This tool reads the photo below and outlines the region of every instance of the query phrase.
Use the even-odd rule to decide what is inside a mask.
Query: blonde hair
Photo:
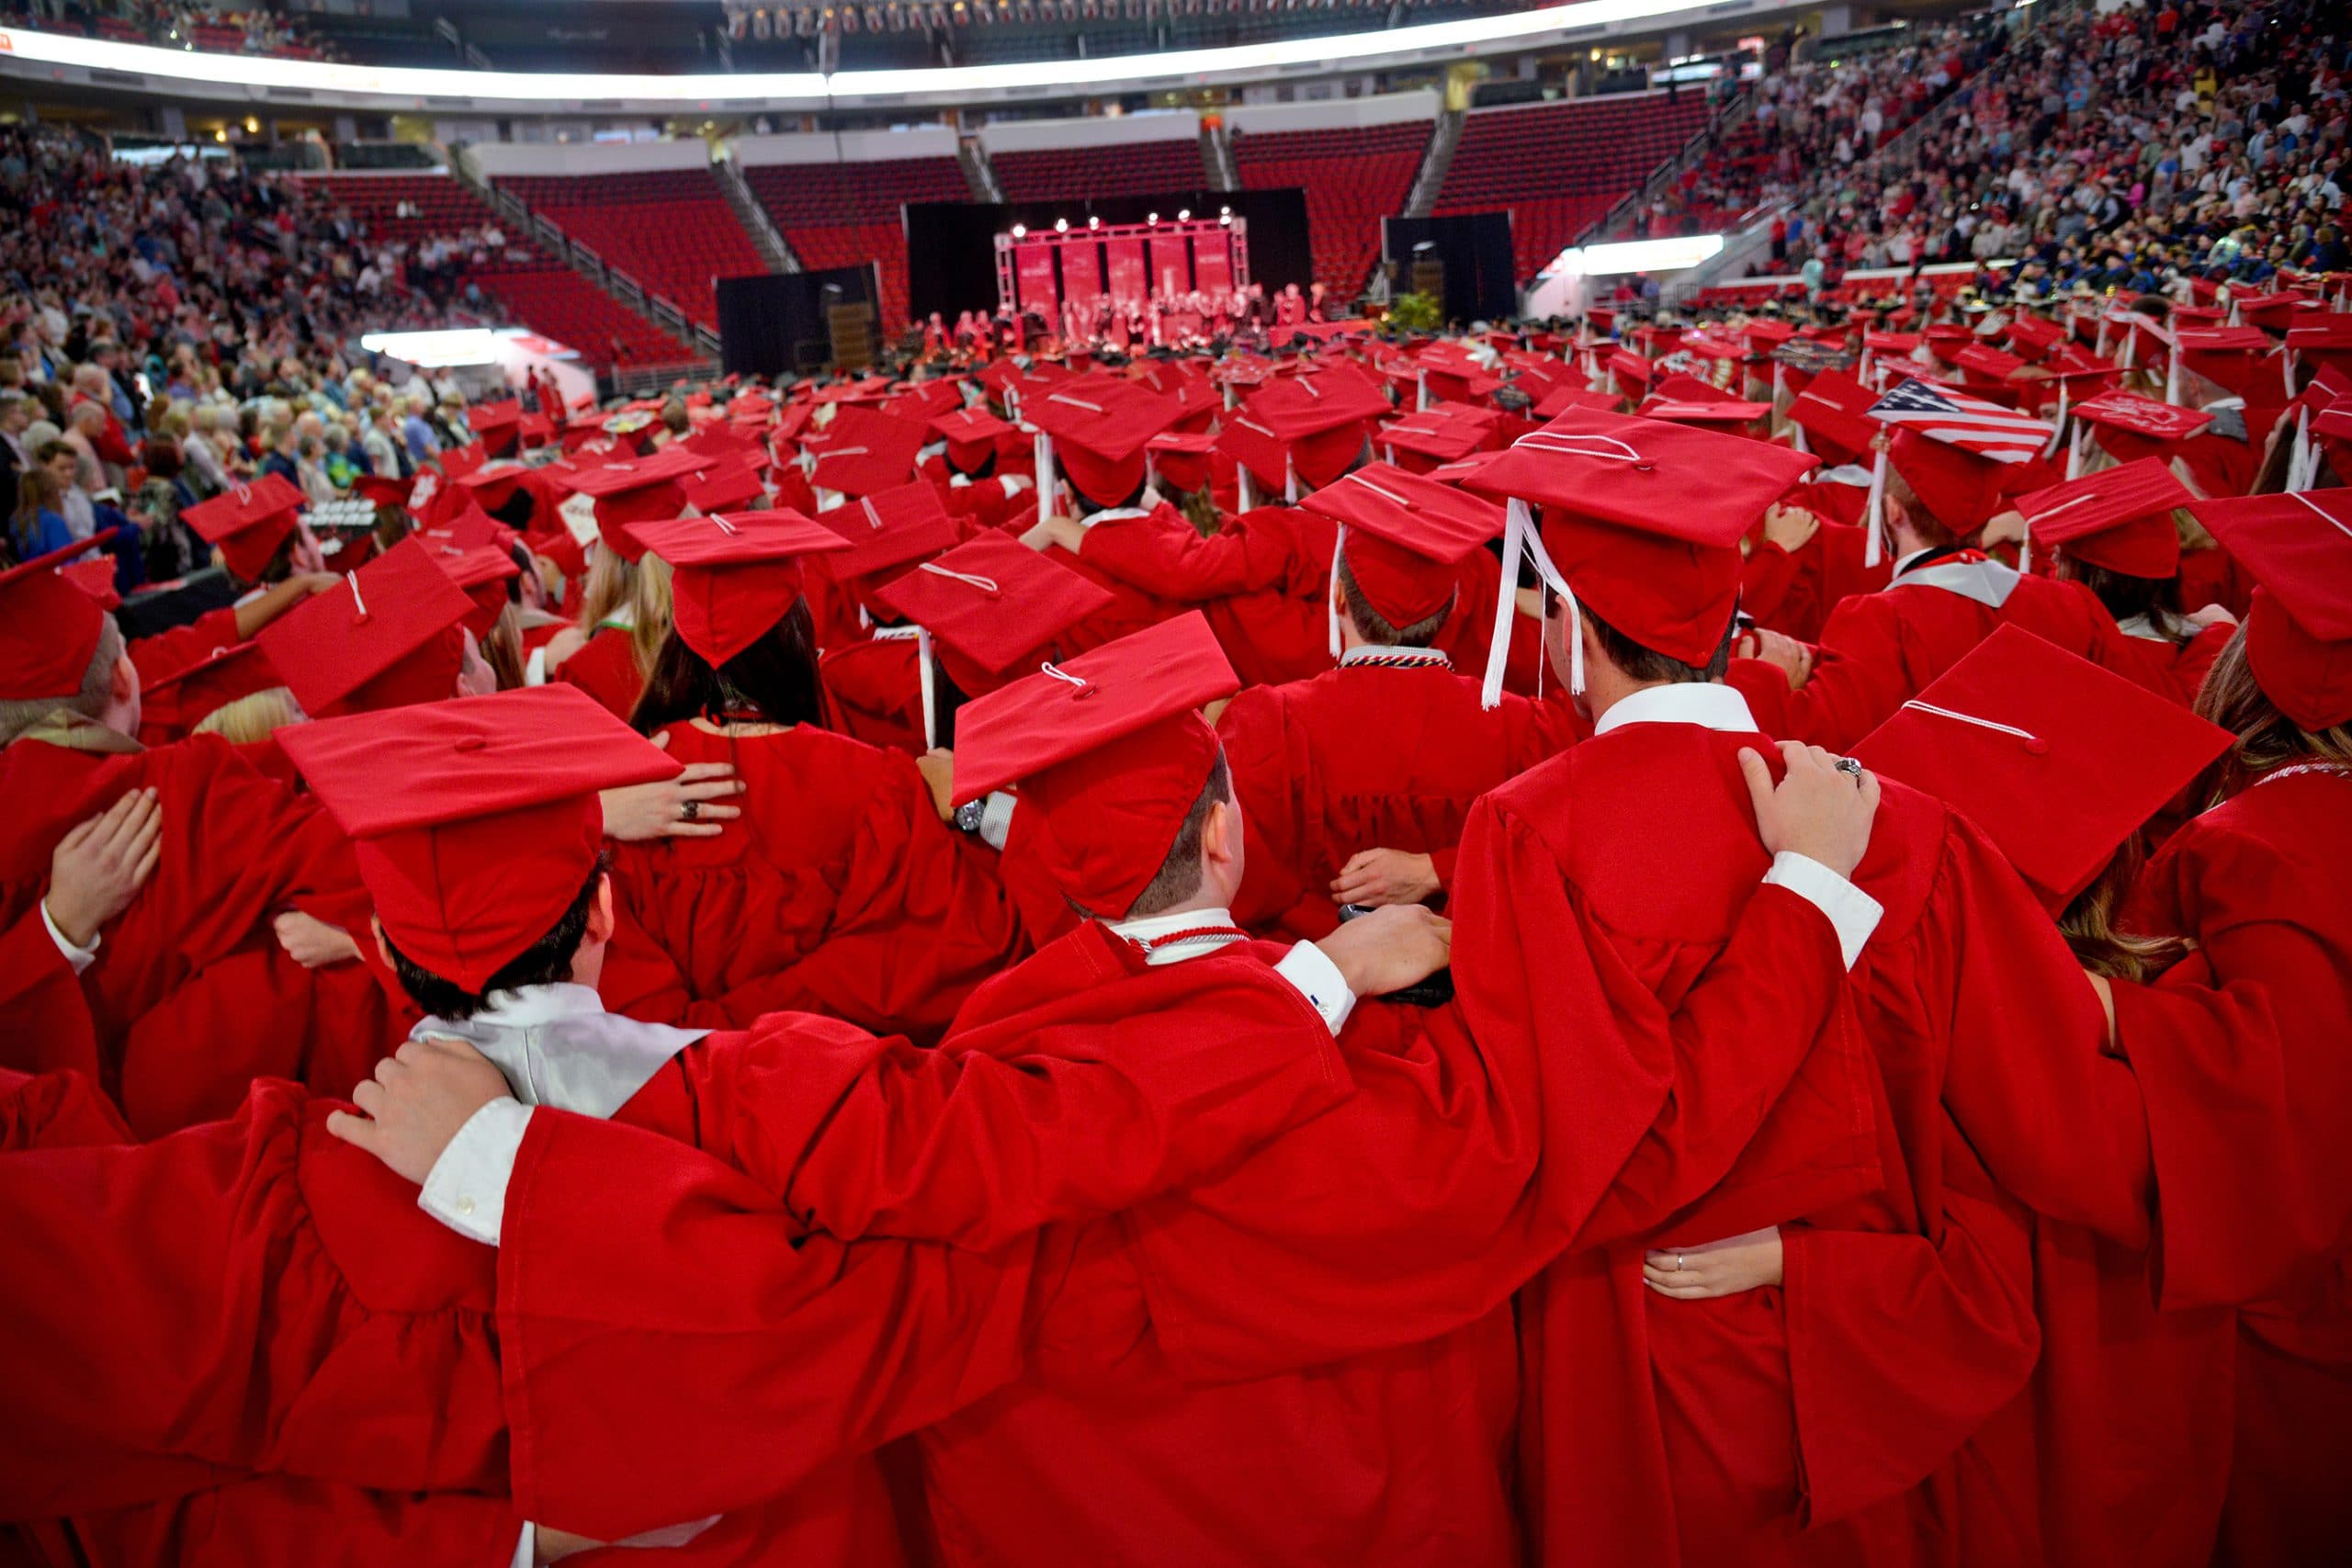
[[[662,558],[650,553],[631,563],[609,547],[599,548],[584,590],[578,626],[591,638],[602,624],[620,614],[628,615],[635,660],[640,672],[650,673],[655,654],[671,628],[673,616],[670,568]]]
[[[287,687],[276,686],[252,693],[215,708],[192,727],[192,733],[219,735],[233,744],[245,745],[266,739],[278,728],[305,721],[307,717]]]

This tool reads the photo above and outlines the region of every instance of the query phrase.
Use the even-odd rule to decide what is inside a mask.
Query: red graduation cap
[[[1193,492],[1210,485],[1210,456],[1216,446],[1215,437],[1206,433],[1172,431],[1155,435],[1146,445],[1146,465],[1172,489]]]
[[[2352,489],[2333,489],[2192,502],[2193,512],[2258,582],[2245,628],[2246,657],[2257,682],[2280,711],[2305,731],[2315,732],[2352,721]]]
[[[474,606],[420,540],[412,537],[350,574],[340,584],[293,607],[257,634],[257,640],[306,713],[315,717],[378,711],[439,700],[451,694],[462,660],[461,624]]]
[[[924,425],[913,420],[893,416],[867,407],[843,403],[821,435],[808,437],[803,446],[814,456],[815,467],[809,481],[815,486],[854,497],[898,486],[913,477],[916,456],[924,442]]]
[[[1770,403],[1736,400],[1724,398],[1686,401],[1652,397],[1637,411],[1642,417],[1679,423],[1731,428],[1739,432],[1753,422],[1767,418],[1772,411]]]
[[[2265,382],[2258,378],[2262,358],[2272,351],[2267,334],[2254,327],[2192,329],[2184,327],[2175,333],[2174,350],[2180,357],[2180,366],[2242,397],[2264,389]],[[2282,379],[2274,373],[2267,378],[2267,386],[2278,388],[2278,396],[2265,400],[2274,405],[2286,400]]]
[[[757,439],[726,424],[709,423],[696,430],[680,444],[717,463],[730,459],[745,459],[755,462],[763,461],[764,456]]]
[[[266,474],[247,483],[235,484],[222,494],[183,510],[179,515],[208,543],[218,548],[231,573],[247,582],[256,581],[270,563],[285,538],[294,532],[307,502],[300,490],[277,474]]]
[[[2182,407],[2120,389],[2103,392],[2073,407],[2075,418],[2097,427],[2099,443],[2117,457],[2127,459],[2151,456],[2168,456],[2177,445],[2201,433],[2213,420],[2211,412]]]
[[[174,733],[187,734],[216,710],[250,694],[287,684],[256,640],[215,649],[203,658],[142,687],[142,736],[152,728]]]
[[[1651,397],[1673,402],[1692,403],[1736,400],[1732,393],[1697,377],[1682,372],[1663,378],[1651,389]]]
[[[2032,543],[2059,548],[2077,560],[2128,575],[2167,580],[2178,571],[2180,548],[2172,512],[2194,499],[2162,460],[2148,457],[2017,497],[2016,505],[2028,522]]]
[[[988,533],[875,589],[872,597],[892,614],[924,628],[961,666],[949,666],[950,673],[968,694],[1001,684],[1001,676],[1029,655],[1041,655],[1069,626],[1111,606],[1113,595],[1077,572],[1000,533]]]
[[[1909,424],[1892,425],[1888,446],[1889,464],[1934,518],[1957,536],[1975,533],[1999,508],[2008,467],[1924,433]]]
[[[817,520],[839,536],[846,547],[825,562],[832,578],[839,582],[871,576],[940,554],[956,547],[959,536],[935,486],[921,479],[818,514]]]
[[[96,534],[0,572],[0,700],[17,702],[68,698],[78,693],[101,639],[106,612],[94,598],[58,570],[61,566],[108,542],[108,536]]]
[[[592,497],[601,540],[628,560],[636,561],[643,552],[628,532],[628,525],[674,517],[686,508],[684,479],[709,464],[707,457],[675,444],[649,457],[611,458],[581,462],[564,479],[575,492]]]
[[[1578,385],[1555,389],[1534,405],[1532,412],[1539,420],[1550,420],[1575,410],[1586,410],[1608,412],[1615,412],[1622,399],[1612,392],[1590,390]]]
[[[1973,344],[1952,355],[1953,362],[1962,369],[1971,384],[1979,387],[2002,385],[2025,367],[2025,362],[2017,355],[1984,344]]]
[[[1167,860],[1186,818],[1206,785],[1220,749],[1216,733],[1197,713],[1202,705],[1235,693],[1240,684],[1204,615],[1194,611],[1048,667],[967,704],[958,716],[954,798],[964,803],[1018,782],[1023,812],[1036,815],[1020,829],[1022,841],[1064,894],[1083,908],[1108,920],[1125,916]]]
[[[1454,598],[1458,562],[1503,531],[1503,508],[1441,482],[1387,464],[1371,464],[1306,497],[1301,506],[1333,519],[1342,527],[1340,552],[1369,605],[1394,626],[1409,626],[1445,608]]]
[[[1304,489],[1317,488],[1337,479],[1363,450],[1366,422],[1390,414],[1388,398],[1376,383],[1352,366],[1342,364],[1275,380],[1250,399],[1244,412],[1227,423],[1229,427],[1246,417],[1283,455],[1262,468],[1263,450],[1256,462],[1240,450],[1227,446],[1227,453],[1251,465],[1253,474],[1272,488],[1285,485],[1285,461]]]
[[[958,380],[947,378],[936,378],[912,385],[883,404],[884,412],[926,423],[937,416],[961,406],[962,397]]]
[[[379,507],[387,505],[404,508],[407,504],[413,480],[390,476],[361,475],[354,479],[353,487],[356,492]]]
[[[1542,508],[1541,548],[1559,580],[1552,582],[1636,643],[1690,664],[1706,664],[1730,625],[1743,574],[1737,542],[1768,507],[1817,463],[1815,457],[1767,444],[1684,425],[1594,412],[1562,416],[1521,440],[1466,482],[1476,492]],[[1526,526],[1515,513],[1506,537],[1501,590],[1507,600],[1516,588],[1516,554]],[[1488,699],[1498,687],[1501,663],[1489,660]]]
[[[1145,475],[1144,448],[1150,437],[1170,428],[1181,412],[1175,398],[1152,392],[1139,383],[1120,378],[1101,375],[1066,379],[1046,391],[1023,397],[1024,417],[1050,438],[1056,458],[1078,491],[1100,506],[1122,505],[1142,487]]]
[[[401,954],[435,975],[480,994],[498,972],[547,935],[586,885],[603,849],[599,791],[674,777],[682,767],[576,687],[562,682],[470,698],[413,705],[392,712],[297,725],[278,732],[279,743],[353,844],[359,869],[389,939]]]
[[[1838,464],[1853,463],[1870,450],[1881,426],[1867,412],[1879,399],[1849,373],[1835,369],[1820,372],[1792,400],[1788,417],[1804,431],[1814,449],[1826,461]]]
[[[1984,829],[2054,915],[2096,878],[2123,842],[2232,743],[2230,733],[2132,682],[2017,626],[2005,625],[1854,747],[1854,754],[1874,770],[1939,797]]]
[[[970,473],[984,466],[995,454],[999,439],[1011,431],[1012,427],[980,407],[956,410],[934,415],[929,422],[927,431],[945,442],[948,465],[960,472]]]
[[[2284,336],[2289,354],[2341,369],[2352,369],[2352,314],[2328,313],[2308,319],[2289,327]]]
[[[768,497],[755,461],[723,459],[713,467],[685,479],[683,485],[686,504],[697,512],[707,513],[763,507]]]
[[[83,559],[60,568],[60,574],[86,594],[105,611],[110,612],[119,607],[122,599],[117,586],[117,570],[115,562],[110,559]]]
[[[435,553],[435,558],[453,582],[466,593],[471,605],[462,623],[479,640],[487,637],[511,599],[510,587],[521,571],[511,552],[485,545]]]
[[[1451,417],[1446,411],[1462,405],[1443,405],[1440,408],[1407,415],[1381,428],[1375,438],[1375,446],[1391,453],[1402,453],[1419,460],[1407,465],[1413,472],[1425,472],[1442,463],[1457,460],[1485,446],[1489,439],[1489,425],[1484,423]]]
[[[2066,337],[2065,328],[2049,318],[2029,313],[2019,313],[2009,321],[2006,334],[2010,350],[2028,360],[2037,360]]]
[[[640,545],[673,567],[673,626],[678,637],[714,668],[736,657],[780,621],[802,594],[801,557],[847,548],[838,533],[792,510],[718,513],[630,525]]]
[[[485,433],[511,429],[520,423],[523,414],[519,400],[510,400],[499,402],[476,404],[466,410],[468,424],[473,430]]]

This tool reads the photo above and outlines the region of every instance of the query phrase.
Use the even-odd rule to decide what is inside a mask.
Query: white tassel
[[[1868,568],[1876,568],[1883,558],[1884,495],[1889,457],[1884,449],[1875,452],[1865,516],[1867,533],[1864,565]]]
[[[1245,463],[1237,463],[1238,487],[1238,501],[1237,509],[1238,513],[1247,513],[1253,510],[1255,503],[1254,485],[1250,472]]]
[[[1524,558],[1536,568],[1540,587],[1561,595],[1567,606],[1570,667],[1569,688],[1572,695],[1580,695],[1585,689],[1578,604],[1543,546],[1527,502],[1513,497],[1507,502],[1507,519],[1492,642],[1481,688],[1482,707],[1491,710],[1500,704],[1515,624],[1519,563]]]
[[[1417,392],[1416,412],[1425,411],[1432,406],[1427,384],[1426,367],[1417,370]]]
[[[1327,613],[1329,653],[1335,661],[1341,657],[1342,646],[1339,613],[1339,587],[1337,576],[1340,568],[1346,527],[1342,525],[1336,529],[1334,548],[1327,594]]]
[[[931,638],[927,629],[917,625],[920,694],[926,751],[936,748],[935,682]]]
[[[2070,480],[2079,478],[2087,457],[2088,445],[2093,436],[2095,427],[2086,423],[2078,429],[2070,446],[2065,478]]]
[[[1284,490],[1286,504],[1296,506],[1300,500],[1300,488],[1293,459],[1287,451],[1285,457],[1285,478]]]
[[[2061,378],[2059,403],[2051,440],[2044,449],[2042,454],[2045,458],[2054,457],[2064,439],[2070,404],[2070,380]]]
[[[1054,513],[1054,456],[1051,437],[1042,430],[1035,435],[1033,447],[1037,497],[1037,518],[1041,522]]]
[[[2288,494],[2309,490],[2316,477],[2316,466],[2309,439],[2309,412],[2307,408],[2299,408],[2285,485]]]
[[[2167,356],[2164,399],[2167,404],[2177,406],[2179,401],[2179,383],[2181,350],[2176,341]]]

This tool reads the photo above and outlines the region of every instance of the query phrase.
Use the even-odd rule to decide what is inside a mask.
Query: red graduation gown
[[[1744,562],[1741,607],[1760,625],[1807,643],[1817,640],[1831,612],[1848,596],[1874,592],[1887,586],[1894,562],[1883,558],[1876,567],[1865,566],[1867,531],[1824,519],[1813,538],[1792,554],[1774,543],[1759,542]]]
[[[811,727],[737,739],[684,722],[667,728],[671,753],[682,762],[732,762],[747,792],[734,799],[744,814],[716,837],[617,845],[614,874],[627,924],[608,953],[600,988],[610,1009],[656,1022],[743,1028],[763,1011],[818,1011],[875,1030],[933,1040],[974,986],[1006,964],[1018,948],[1016,928],[989,856],[939,821],[928,788],[908,758]]]
[[[2167,677],[2152,677],[2145,661],[2094,594],[2080,584],[2022,574],[1998,608],[1931,582],[1898,581],[1883,591],[1847,598],[1827,615],[1814,669],[1803,688],[1792,692],[1775,667],[1736,659],[1729,682],[1747,696],[1764,732],[1845,751],[2005,624],[2015,625],[2177,701],[2179,693]],[[1951,557],[1935,567],[1955,565]]]
[[[2220,1561],[2245,1564],[2322,1561],[2340,1548],[2352,1518],[2342,1478],[2352,1469],[2352,903],[2343,874],[2352,859],[2352,778],[2338,771],[2278,771],[2184,825],[2144,872],[2134,916],[2144,928],[2191,937],[2218,981],[2256,980],[2267,987],[2284,1043],[2290,1149],[2299,1173],[2277,1218],[2300,1235],[2308,1260],[2283,1287],[2240,1313],[2235,1447]]]
[[[119,1099],[133,1129],[147,1136],[234,1111],[252,1077],[282,1075],[342,1093],[367,1073],[395,1032],[384,996],[361,964],[348,963],[306,971],[282,952],[270,927],[277,911],[298,906],[343,929],[364,931],[369,907],[345,840],[315,802],[258,774],[221,739],[205,735],[158,749],[92,752],[26,738],[0,751],[0,805],[15,829],[0,852],[0,923],[30,947],[55,846],[70,829],[134,788],[157,787],[164,818],[158,869],[124,912],[104,928],[96,959],[78,982],[89,1019],[88,1055],[45,1021],[41,987],[0,1004],[0,1066],[23,1070],[73,1066],[87,1071]]]
[[[1173,508],[1164,503],[1148,516],[1097,524],[1090,529],[1079,559],[1094,574],[1176,605],[1201,606],[1244,684],[1268,684],[1309,678],[1332,667],[1326,601],[1337,530],[1331,520],[1302,509],[1272,505],[1226,518],[1218,533],[1204,537]]]
[[[1509,694],[1493,712],[1481,708],[1478,680],[1431,663],[1414,667],[1345,666],[1306,681],[1246,689],[1228,705],[1218,721],[1248,838],[1244,883],[1233,912],[1245,926],[1279,928],[1310,939],[1326,934],[1338,924],[1329,883],[1354,852],[1382,847],[1430,854],[1448,883],[1464,821],[1476,797],[1568,744],[1579,724],[1564,701],[1540,703]]]
[[[566,658],[550,677],[580,687],[618,717],[628,719],[644,688],[645,675],[637,663],[633,634],[626,628],[606,626],[594,632],[584,645]]]
[[[161,681],[240,641],[234,607],[226,607],[206,613],[193,623],[128,641],[126,648],[140,676],[142,691],[150,691]],[[167,701],[143,705],[140,738],[144,744],[160,745],[181,738],[188,731],[175,703]]]

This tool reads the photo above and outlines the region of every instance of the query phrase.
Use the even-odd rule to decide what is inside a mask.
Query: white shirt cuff
[[[1007,473],[1000,477],[1002,489],[1008,496],[1016,495],[1033,487],[1034,481],[1030,477],[1016,473]]]
[[[1793,851],[1779,851],[1762,881],[1787,888],[1815,905],[1831,922],[1838,939],[1844,966],[1850,971],[1883,914],[1883,906],[1847,879],[1818,862]]]
[[[1300,993],[1318,1013],[1334,1037],[1341,1032],[1357,1000],[1335,963],[1312,942],[1298,942],[1275,966],[1276,973]]]
[[[1017,798],[1006,791],[991,792],[985,801],[977,835],[991,848],[1001,852],[1004,849]]]
[[[95,962],[102,938],[100,933],[94,931],[88,945],[85,947],[73,943],[58,927],[48,910],[44,899],[40,908],[41,919],[48,935],[78,976]]]
[[[420,1191],[419,1206],[454,1230],[487,1246],[498,1246],[506,1194],[532,1108],[503,1096],[483,1105],[463,1125],[436,1160]]]
[[[526,1521],[522,1525],[516,1548],[511,1560],[510,1568],[534,1568],[536,1558],[536,1524]]]

